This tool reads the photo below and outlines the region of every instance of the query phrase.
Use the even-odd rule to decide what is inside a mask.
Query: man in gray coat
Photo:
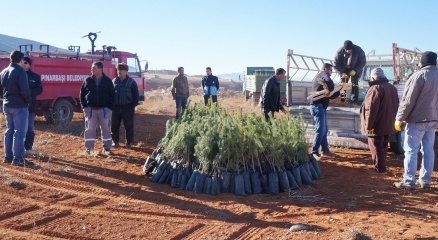
[[[401,131],[401,123],[406,122],[404,146],[405,155],[404,162],[404,172],[402,181],[393,184],[398,188],[411,189],[418,185],[422,188],[426,188],[430,187],[435,158],[434,150],[435,134],[435,130],[438,124],[438,79],[437,58],[437,54],[433,52],[423,52],[421,59],[421,69],[414,73],[407,81],[405,88],[397,114],[394,126],[396,130]],[[417,169],[417,156],[421,146],[422,156],[422,165],[418,181],[416,181],[415,177]]]

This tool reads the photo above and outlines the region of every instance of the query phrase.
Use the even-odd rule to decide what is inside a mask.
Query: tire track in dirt
[[[40,234],[27,232],[19,231],[11,229],[3,228],[0,227],[0,239],[12,239],[16,240],[20,239],[27,240],[62,240],[66,238],[63,238],[48,236]]]

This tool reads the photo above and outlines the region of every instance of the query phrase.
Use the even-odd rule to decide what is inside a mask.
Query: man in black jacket
[[[202,85],[204,94],[204,99],[205,105],[207,105],[210,97],[212,98],[212,102],[215,103],[217,102],[217,98],[219,87],[219,81],[217,76],[212,75],[212,71],[210,67],[206,67],[206,73],[207,75],[203,77],[202,81]]]
[[[113,144],[114,148],[119,146],[119,132],[122,120],[125,128],[126,146],[129,147],[133,144],[134,136],[134,120],[135,108],[139,102],[139,95],[138,88],[136,82],[132,78],[128,76],[128,72],[129,66],[125,63],[119,63],[116,67],[118,76],[113,79],[113,83],[115,91],[114,100],[114,106],[112,114],[111,128]]]
[[[312,145],[312,151],[311,153],[315,159],[319,160],[321,156],[319,152],[320,146],[322,149],[323,156],[327,156],[330,157],[335,156],[329,150],[328,142],[327,138],[328,128],[326,110],[329,104],[330,99],[333,99],[339,96],[339,92],[332,94],[331,93],[334,89],[334,83],[330,77],[333,71],[333,67],[330,63],[325,63],[321,72],[314,78],[313,83],[313,91],[317,92],[325,90],[325,97],[317,100],[311,100],[310,111],[314,121],[315,133]]]
[[[85,118],[85,129],[84,136],[85,140],[86,154],[90,155],[93,150],[96,139],[96,130],[100,125],[102,139],[104,148],[103,152],[106,156],[111,154],[111,149],[112,141],[110,128],[111,122],[112,109],[114,101],[114,87],[112,81],[103,72],[103,66],[102,62],[94,62],[91,69],[92,75],[83,82],[80,92],[80,102],[84,112]]]
[[[274,112],[279,112],[280,110],[284,113],[287,113],[283,106],[281,102],[280,89],[280,82],[285,81],[286,77],[286,71],[282,68],[278,68],[275,75],[265,81],[262,88],[261,99],[261,107],[265,117],[269,122],[270,116],[274,117]]]
[[[42,93],[42,88],[41,79],[40,75],[34,73],[31,69],[31,65],[32,63],[30,57],[24,57],[23,62],[23,67],[27,74],[31,96],[32,100],[29,106],[28,127],[25,141],[24,145],[25,149],[25,155],[33,155],[33,150],[32,150],[35,137],[34,125],[35,119],[36,97]]]
[[[12,63],[0,73],[0,94],[3,100],[3,112],[5,116],[6,124],[6,129],[4,137],[4,151],[5,155],[4,162],[19,166],[31,165],[31,163],[24,159],[24,142],[28,125],[28,107],[31,100],[31,95],[28,81],[26,73],[22,67],[24,54],[18,51],[11,52],[10,59]]]
[[[351,77],[352,86],[351,93],[351,102],[357,104],[358,98],[359,93],[358,82],[362,74],[364,66],[366,65],[366,56],[363,50],[358,46],[353,44],[351,40],[346,40],[343,46],[337,52],[335,59],[335,64],[334,68],[338,71],[342,79],[347,79]]]

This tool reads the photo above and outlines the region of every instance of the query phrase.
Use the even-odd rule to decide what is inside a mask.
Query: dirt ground
[[[337,158],[323,159],[321,163],[323,175],[314,185],[306,186],[292,194],[284,193],[275,196],[265,194],[240,197],[228,194],[217,196],[197,195],[192,192],[173,189],[167,185],[155,184],[142,174],[142,166],[146,157],[151,153],[165,131],[165,122],[174,116],[174,106],[168,95],[155,92],[147,95],[147,101],[137,108],[135,138],[136,146],[129,149],[122,147],[114,149],[114,155],[108,158],[100,155],[88,157],[84,156],[82,114],[76,114],[71,126],[57,127],[49,125],[39,118],[36,123],[37,137],[35,149],[39,153],[30,159],[38,165],[35,169],[25,169],[0,163],[0,239],[243,239],[354,239],[354,232],[363,234],[373,239],[438,239],[438,173],[434,172],[432,189],[408,191],[395,189],[391,183],[400,179],[403,168],[402,156],[389,155],[389,173],[380,175],[370,170],[371,164],[369,153],[362,150],[334,149]],[[220,100],[225,107],[237,112],[242,107],[247,111],[258,111],[241,98],[232,97]],[[289,227],[298,223],[311,225],[310,231],[290,232]],[[3,154],[3,143],[1,139],[0,154]],[[99,142],[95,149],[102,149]],[[200,101],[198,96],[191,101]],[[2,126],[4,130],[4,122],[1,115]]]

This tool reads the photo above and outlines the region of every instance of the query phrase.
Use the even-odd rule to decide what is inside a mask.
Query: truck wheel
[[[53,119],[53,122],[57,124],[60,123],[70,123],[73,117],[73,106],[71,102],[66,99],[60,99],[58,100],[57,100],[54,106],[53,111],[51,115]]]
[[[390,144],[390,148],[392,152],[398,155],[403,154],[404,154],[403,145],[403,139],[401,133],[402,132],[398,132],[394,134],[395,139],[394,140],[396,141],[391,141]]]

